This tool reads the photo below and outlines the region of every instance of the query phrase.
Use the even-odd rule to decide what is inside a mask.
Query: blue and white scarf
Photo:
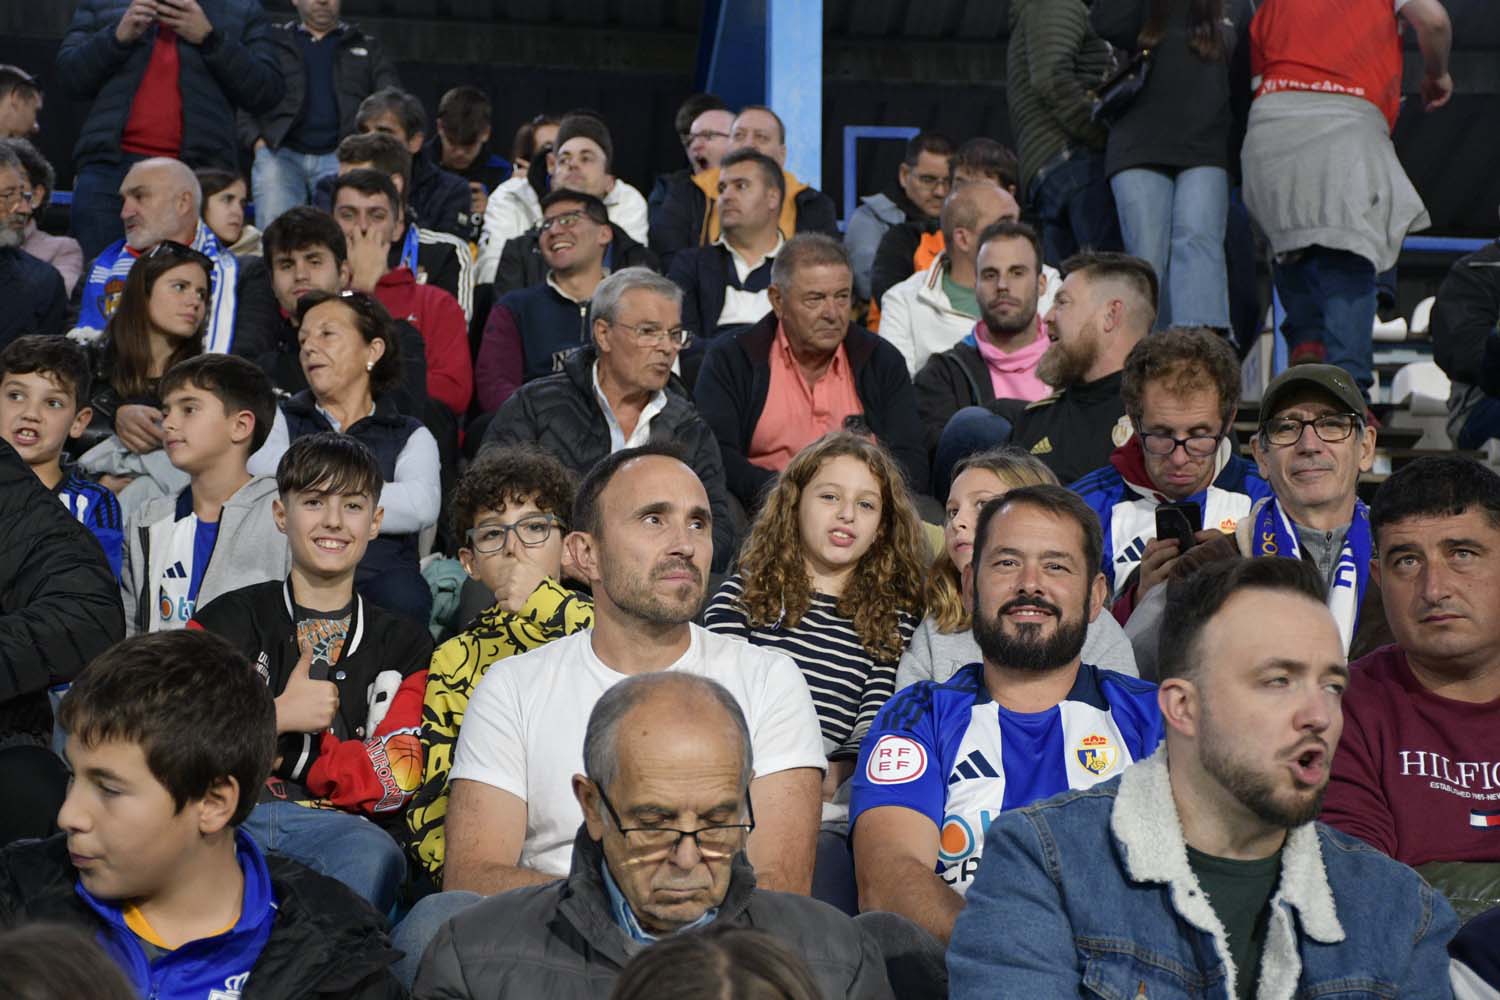
[[[83,291],[80,313],[76,326],[69,334],[71,338],[82,343],[91,343],[99,337],[116,311],[129,273],[137,258],[122,239],[102,251],[91,266]],[[200,220],[192,246],[215,262],[210,279],[209,308],[204,335],[204,353],[229,353],[233,345],[236,310],[236,285],[239,274],[239,263],[236,257],[222,246],[209,229]]]
[[[1350,648],[1358,622],[1360,604],[1368,582],[1373,547],[1368,508],[1363,501],[1356,500],[1353,517],[1347,531],[1328,593],[1327,603],[1337,622],[1346,654]],[[1252,544],[1254,557],[1273,556],[1301,558],[1297,529],[1274,498],[1261,506],[1256,516]]]

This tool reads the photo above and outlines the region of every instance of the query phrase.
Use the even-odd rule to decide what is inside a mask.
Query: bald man
[[[188,246],[207,257],[212,264],[209,311],[204,334],[204,351],[252,356],[273,350],[277,304],[264,267],[257,257],[242,263],[222,245],[201,220],[202,190],[192,170],[179,160],[164,157],[142,160],[130,168],[120,185],[120,218],[126,235],[102,251],[86,270],[79,320],[70,336],[85,344],[98,338],[117,309],[128,274],[136,259],[167,241]]]
[[[745,715],[732,692],[707,677],[669,671],[623,678],[600,696],[590,712],[582,745],[582,773],[573,773],[570,787],[583,821],[572,841],[568,880],[506,893],[466,907],[442,927],[427,954],[416,983],[416,995],[483,999],[522,996],[567,1000],[599,997],[610,988],[628,957],[653,942],[702,927],[752,926],[768,932],[805,959],[823,996],[867,1000],[892,996],[879,952],[854,922],[827,905],[760,887],[744,846],[770,807],[752,805],[753,746]]]
[[[995,222],[1019,220],[1020,208],[1013,195],[996,184],[985,181],[962,185],[945,199],[939,219],[946,249],[927,267],[889,289],[882,298],[880,335],[900,350],[910,375],[915,376],[932,354],[948,350],[972,331],[981,314],[975,292],[980,235]]]

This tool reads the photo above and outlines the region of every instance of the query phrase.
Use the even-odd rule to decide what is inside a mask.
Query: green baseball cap
[[[1363,418],[1366,411],[1366,404],[1362,394],[1351,376],[1340,367],[1324,364],[1299,364],[1287,368],[1271,381],[1263,393],[1257,423],[1262,425],[1284,405],[1285,400],[1297,392],[1310,388],[1319,390],[1334,398],[1351,412]]]

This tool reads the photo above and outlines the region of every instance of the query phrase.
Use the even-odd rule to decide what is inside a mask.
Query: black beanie
[[[583,137],[594,141],[604,153],[606,171],[611,167],[613,158],[613,148],[609,131],[603,120],[592,114],[580,113],[570,113],[562,118],[553,147],[553,151],[559,151],[567,141],[575,137]]]

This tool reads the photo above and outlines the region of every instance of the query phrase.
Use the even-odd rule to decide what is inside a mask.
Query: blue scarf
[[[1356,500],[1355,510],[1342,547],[1328,594],[1327,603],[1338,624],[1345,652],[1349,651],[1358,622],[1359,608],[1369,579],[1369,569],[1373,548],[1368,508],[1363,501]],[[1255,521],[1252,544],[1254,557],[1272,556],[1301,557],[1296,529],[1274,497],[1262,506]]]
[[[415,224],[409,224],[402,245],[400,265],[409,269],[414,277],[418,279],[418,283],[422,283],[422,279],[418,277],[418,251],[419,247],[418,228]]]

